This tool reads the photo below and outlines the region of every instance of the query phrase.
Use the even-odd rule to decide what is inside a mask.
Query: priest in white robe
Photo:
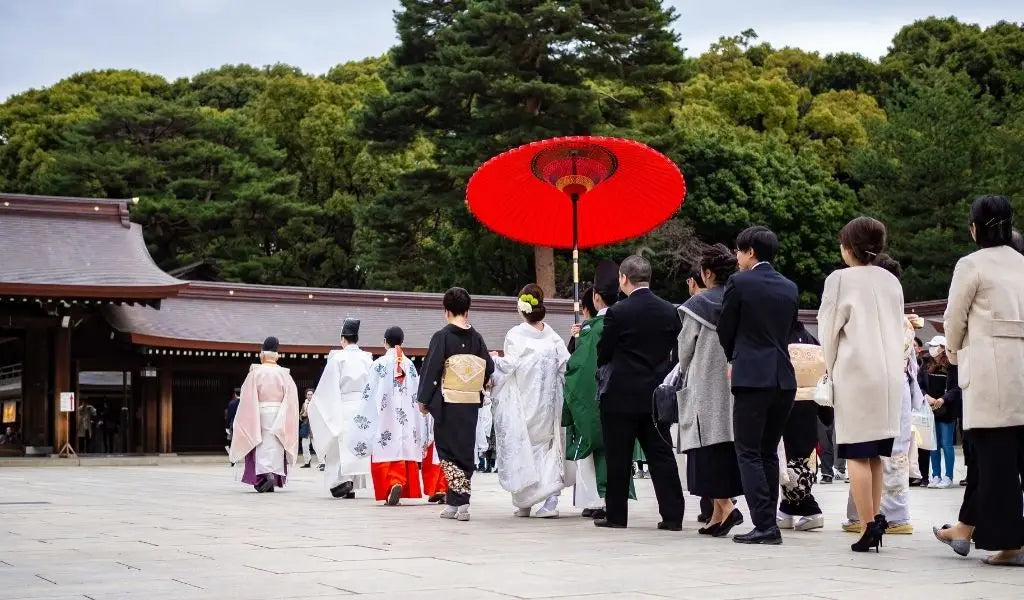
[[[288,467],[296,462],[298,450],[298,406],[297,389],[288,369],[277,365],[279,343],[276,337],[269,337],[264,341],[260,354],[260,364],[252,364],[240,391],[240,400],[232,425],[233,433],[228,456],[233,465],[244,459],[243,482],[253,486],[260,493],[270,492],[285,485]]]
[[[329,353],[324,371],[319,381],[308,413],[315,451],[325,464],[324,474],[325,484],[335,498],[354,498],[356,489],[365,489],[370,471],[370,462],[377,411],[370,395],[370,377],[372,365],[372,356],[358,347],[360,321],[348,317],[343,324],[340,350],[336,349]]]
[[[398,505],[401,498],[420,498],[422,494],[419,478],[419,464],[424,458],[424,419],[416,401],[419,380],[417,371],[411,360],[405,356],[401,345],[404,341],[404,331],[398,327],[390,327],[385,333],[386,354],[374,362],[370,379],[371,399],[378,411],[377,428],[371,458],[371,470],[376,500],[391,506]]]
[[[496,443],[499,484],[511,493],[516,516],[550,518],[558,516],[557,505],[559,494],[566,485],[565,441],[562,427],[563,395],[566,366],[570,355],[562,338],[543,321],[545,314],[542,290],[535,284],[529,284],[520,293],[517,309],[525,322],[507,332],[503,356],[495,358],[495,383],[491,394]],[[533,507],[541,505],[534,513]]]

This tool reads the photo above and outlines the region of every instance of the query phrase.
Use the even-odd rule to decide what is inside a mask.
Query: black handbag
[[[682,385],[682,374],[677,366],[673,372],[674,374],[671,378],[668,383],[662,383],[654,390],[653,397],[653,413],[655,421],[660,424],[667,425],[678,423],[678,405],[677,394]]]

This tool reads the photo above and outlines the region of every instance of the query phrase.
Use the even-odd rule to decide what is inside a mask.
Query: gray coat
[[[717,327],[724,290],[717,286],[691,298],[678,309],[683,326],[678,338],[678,352],[681,371],[684,375],[682,389],[677,393],[679,409],[679,449],[683,451],[733,441],[733,399],[728,373],[728,361],[717,336]]]

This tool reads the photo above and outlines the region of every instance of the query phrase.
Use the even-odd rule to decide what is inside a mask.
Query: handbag
[[[677,393],[681,389],[682,377],[678,363],[662,383],[653,391],[653,412],[656,423],[668,425],[679,423]]]
[[[833,387],[832,382],[827,372],[819,381],[815,388],[813,400],[820,406],[830,408],[834,408]]]

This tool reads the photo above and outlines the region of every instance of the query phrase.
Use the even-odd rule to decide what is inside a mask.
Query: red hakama
[[[447,490],[448,486],[440,465],[433,463],[434,451],[434,445],[432,442],[428,447],[428,449],[421,466],[423,483],[423,491],[428,498],[438,494],[444,494]]]
[[[371,463],[371,471],[376,501],[385,501],[393,485],[402,485],[402,491],[401,498],[421,498],[422,496],[417,463],[413,461],[388,461],[390,462]]]

